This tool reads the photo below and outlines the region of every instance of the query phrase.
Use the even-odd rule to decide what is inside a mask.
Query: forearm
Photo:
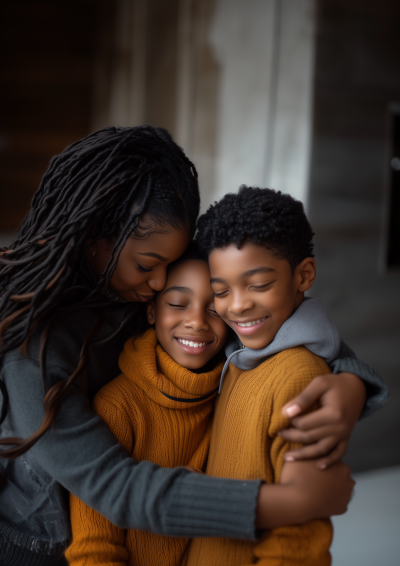
[[[277,484],[262,484],[260,488],[257,502],[256,523],[257,530],[264,530],[296,524],[304,523],[310,519],[310,514],[302,499],[301,495],[297,486]]]
[[[255,513],[260,482],[219,479],[190,473],[182,469],[164,469],[148,462],[135,463],[117,442],[103,421],[94,413],[83,393],[74,387],[61,406],[55,424],[29,452],[37,467],[38,481],[45,491],[49,489],[48,482],[57,482],[119,527],[143,530],[163,535],[189,537],[228,537],[248,539],[255,539]],[[20,364],[3,371],[10,399],[8,423],[13,423],[13,431],[3,427],[3,432],[10,436],[27,437],[40,426],[43,418],[43,386],[40,371],[27,359],[23,373],[27,378],[22,381]],[[23,470],[25,483],[33,482],[27,470]],[[16,510],[10,507],[10,524],[14,522],[12,517]],[[59,514],[65,513],[60,502]]]
[[[276,484],[264,484],[260,487],[258,499],[256,518],[256,529],[263,530],[301,524],[323,516],[327,517],[335,512],[333,507],[321,509],[320,502],[322,498],[318,496],[326,483],[321,484],[320,480],[326,480],[327,474],[323,477],[321,471],[317,470],[312,462],[302,462],[284,463],[282,471],[282,483]],[[314,485],[319,489],[314,490],[310,487]]]

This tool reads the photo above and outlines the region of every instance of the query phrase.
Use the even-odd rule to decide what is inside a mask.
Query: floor
[[[356,474],[353,476],[356,480],[355,493],[346,514],[333,519],[334,527],[334,539],[331,551],[333,559],[332,566],[398,566],[400,562],[400,466]]]

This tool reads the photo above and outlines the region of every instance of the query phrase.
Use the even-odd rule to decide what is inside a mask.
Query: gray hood
[[[325,359],[328,364],[338,357],[341,340],[338,330],[328,318],[321,302],[317,299],[306,298],[292,316],[285,321],[270,344],[263,348],[256,350],[241,346],[240,340],[237,336],[227,344],[225,351],[227,358],[221,376],[219,392],[221,392],[223,380],[230,363],[243,370],[252,370],[271,356],[281,351],[299,346],[304,346],[313,353]]]

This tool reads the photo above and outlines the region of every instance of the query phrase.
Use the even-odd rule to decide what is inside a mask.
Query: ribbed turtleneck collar
[[[214,369],[206,373],[196,374],[176,363],[163,349],[158,342],[154,329],[149,329],[144,333],[128,340],[119,359],[119,365],[122,372],[130,379],[139,385],[147,395],[160,405],[175,409],[185,409],[196,406],[209,400],[216,394],[223,363],[219,362]]]

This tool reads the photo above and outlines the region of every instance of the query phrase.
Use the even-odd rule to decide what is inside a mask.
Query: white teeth
[[[248,327],[253,326],[265,320],[266,317],[259,319],[255,321],[244,323],[236,323],[241,327]]]
[[[178,339],[179,341],[180,342],[185,345],[188,346],[196,348],[201,347],[207,345],[207,342],[201,343],[199,343],[182,339]]]

